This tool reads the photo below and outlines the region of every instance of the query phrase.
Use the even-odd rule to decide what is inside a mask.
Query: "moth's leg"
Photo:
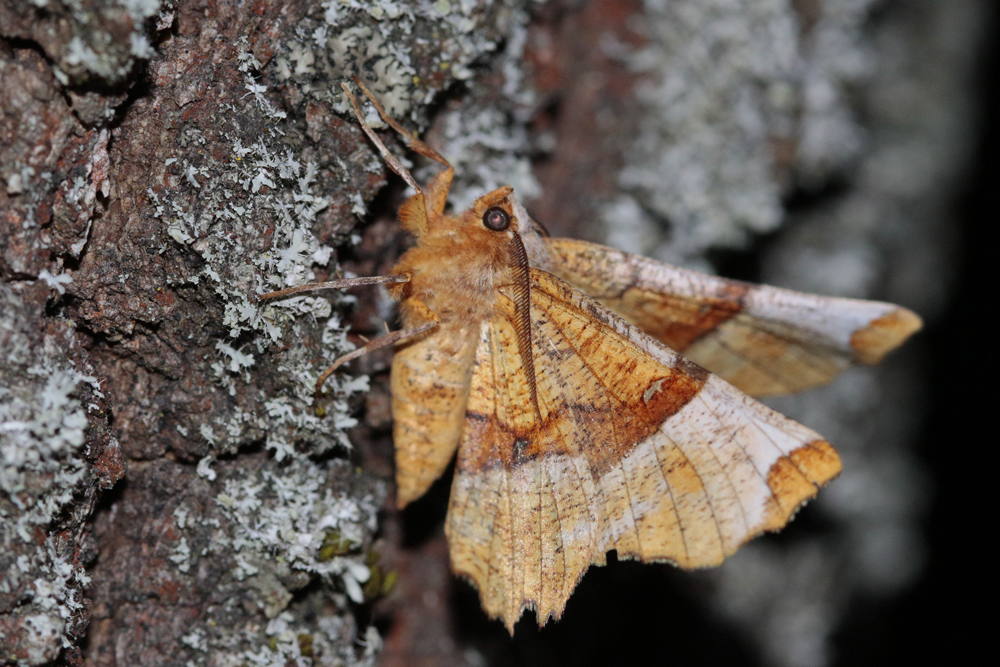
[[[416,191],[414,198],[418,200],[422,219],[413,221],[413,231],[418,237],[426,233],[427,219],[435,219],[443,213],[455,169],[443,157],[422,141],[411,135],[386,113],[384,109],[360,80],[355,80],[376,108],[383,120],[399,133],[410,148],[418,153],[436,161],[445,166],[446,170],[437,175],[426,190],[419,186],[411,174],[385,146],[364,119],[359,103],[347,84],[342,82],[341,86],[352,106],[362,129],[371,140],[390,168],[404,179],[406,183]]]
[[[440,321],[439,317],[418,299],[412,298],[407,301],[410,306],[411,318],[421,322],[416,326],[387,334],[337,359],[318,378],[314,394],[317,400],[322,394],[322,386],[328,377],[334,373],[344,363],[373,351],[417,336],[437,326]],[[259,297],[260,301],[279,298],[326,289],[343,289],[366,285],[409,282],[410,278],[408,274],[397,275],[361,277],[318,283],[313,283],[289,288],[264,294]],[[322,408],[317,407],[317,413],[322,414]]]
[[[405,283],[409,281],[409,275],[401,275],[357,277],[326,282],[306,284],[264,294],[257,298],[262,301],[284,297],[306,292],[312,292],[327,289],[346,289],[357,286],[393,283]]]
[[[432,182],[425,190],[425,195],[429,198],[427,213],[433,217],[443,214],[454,171],[453,166],[434,149],[410,133],[388,114],[380,103],[360,78],[355,77],[355,81],[369,99],[383,120],[401,135],[409,147],[417,153],[437,162],[446,168],[444,172],[439,173]]]
[[[388,114],[380,103],[360,78],[354,77],[355,81],[375,107],[381,118],[401,135],[412,150],[439,163],[449,169],[453,169],[452,165],[441,155],[428,145],[418,138],[412,135]]]
[[[349,361],[379,349],[412,339],[440,325],[440,317],[417,298],[412,297],[406,300],[408,319],[411,324],[418,322],[414,326],[388,333],[368,343],[364,346],[338,358],[320,375],[316,383],[315,396],[317,400],[322,396],[322,387],[326,380],[341,366]]]
[[[369,138],[375,145],[377,149],[390,168],[396,173],[403,178],[405,182],[417,192],[419,196],[423,197],[423,190],[417,183],[410,173],[386,147],[369,125],[365,121],[358,102],[355,96],[346,83],[341,82],[341,86],[352,106],[362,129]]]

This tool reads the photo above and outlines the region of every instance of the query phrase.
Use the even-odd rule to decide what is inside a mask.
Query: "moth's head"
[[[541,227],[531,219],[524,207],[514,196],[512,186],[503,186],[477,199],[470,208],[462,215],[460,228],[464,241],[483,252],[496,255],[495,261],[503,263],[509,255],[508,246],[517,238],[525,250],[530,265],[547,268],[547,254],[542,237],[547,235]]]
[[[498,251],[506,247],[518,232],[521,222],[512,196],[513,188],[505,185],[479,198],[460,216],[458,228],[462,243],[466,244],[485,252],[495,249]]]
[[[512,187],[508,185],[497,189],[477,199],[465,216],[463,221],[465,225],[480,226],[485,232],[501,235],[508,239],[519,230],[520,221],[516,211]]]

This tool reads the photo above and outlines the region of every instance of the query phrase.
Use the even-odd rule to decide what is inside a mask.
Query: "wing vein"
[[[657,467],[663,479],[670,497],[671,507],[677,522],[685,555],[685,561],[689,563],[691,559],[684,524],[680,514],[674,493],[673,487],[668,478],[665,469],[665,463],[660,456],[660,449],[654,446],[651,446],[658,463]],[[671,438],[661,431],[660,435],[676,449],[680,451],[679,447]]]
[[[555,511],[555,518],[558,528],[558,537],[559,535],[558,547],[562,549],[563,566],[557,595],[561,595],[566,586],[566,561],[565,557],[566,547],[563,538],[563,528],[562,519],[558,503],[558,496],[553,492],[551,495],[553,504]],[[548,488],[555,489],[555,481],[547,467],[544,467],[545,473],[548,480]],[[556,554],[557,548],[553,548],[553,554]]]
[[[574,460],[572,467],[580,494],[587,502],[587,511],[592,523],[589,536],[588,554],[592,554],[596,551],[604,549],[599,542],[598,532],[604,512],[602,508],[606,507],[606,500],[601,486],[595,483],[593,484],[594,494],[588,494],[584,480],[579,467],[575,464],[575,459],[582,456],[586,460],[581,451],[570,452]],[[571,383],[565,383],[565,394],[572,398],[573,405],[578,404],[578,398]],[[590,468],[588,459],[587,464],[591,474],[591,482],[593,483],[593,472]],[[556,329],[562,339],[567,339],[560,331]],[[557,372],[561,373],[561,368]]]
[[[694,475],[697,477],[699,484],[703,490],[708,507],[712,517],[712,522],[719,540],[720,546],[725,554],[725,545],[718,519],[709,489],[696,465],[691,460],[681,447],[677,446],[678,450],[690,467]]]
[[[851,358],[845,350],[837,346],[820,344],[806,345],[803,339],[777,333],[771,330],[754,325],[750,316],[740,315],[733,319],[752,331],[765,333],[787,344],[789,349],[798,351],[802,354],[796,358],[796,364],[804,365],[825,376],[829,375],[829,371],[816,363],[816,359],[832,358],[836,359]],[[764,375],[768,376],[780,384],[788,386],[783,377],[769,371],[767,362],[755,357],[745,356],[719,337],[715,340],[719,346],[728,350],[736,356],[749,362]],[[825,357],[812,351],[814,347],[824,347],[834,353]]]
[[[754,471],[767,485],[766,481],[757,469],[755,463],[752,458],[737,438],[734,431],[730,430],[728,426],[714,409],[699,394],[698,399],[705,408],[707,412],[711,414],[718,424],[729,436],[731,441],[743,452]],[[714,459],[719,466],[731,489],[739,507],[747,534],[752,529],[747,514],[741,495],[736,487],[725,466],[719,458],[710,442],[708,442],[708,449]]]

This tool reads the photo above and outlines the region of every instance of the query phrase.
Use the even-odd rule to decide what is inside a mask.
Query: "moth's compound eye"
[[[495,206],[486,210],[482,218],[484,226],[488,229],[499,232],[507,230],[510,226],[511,220],[509,214],[502,208]]]

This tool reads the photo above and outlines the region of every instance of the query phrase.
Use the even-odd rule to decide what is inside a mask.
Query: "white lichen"
[[[644,3],[643,21],[631,26],[645,38],[643,46],[634,50],[614,39],[601,42],[606,54],[623,62],[643,77],[636,94],[641,106],[639,136],[625,152],[626,165],[618,177],[623,191],[618,202],[608,202],[610,213],[629,214],[625,221],[645,247],[633,248],[664,260],[708,268],[700,259],[706,249],[714,247],[742,248],[753,233],[773,231],[783,219],[783,184],[775,178],[773,146],[784,141],[796,145],[796,177],[818,183],[857,157],[862,134],[849,106],[848,88],[861,82],[868,74],[858,28],[865,19],[870,0],[825,6],[822,15],[805,43],[794,11],[785,3],[720,0],[683,0],[668,3],[651,0]],[[670,242],[657,243],[660,227],[670,226]],[[621,199],[635,199],[637,206],[623,206]]]
[[[196,473],[200,476],[205,478],[210,481],[214,481],[217,476],[216,472],[211,467],[215,460],[214,456],[208,455],[199,460],[196,469]]]
[[[32,526],[47,525],[63,506],[71,501],[74,487],[85,472],[85,463],[77,454],[84,441],[88,422],[84,408],[74,394],[83,376],[72,368],[43,362],[26,369],[26,375],[36,380],[31,383],[38,393],[32,395],[15,388],[0,390],[0,489],[21,512],[14,531],[25,541],[33,541]],[[37,493],[39,482],[44,486],[45,493]],[[23,493],[29,489],[29,478],[32,493]]]
[[[186,573],[190,570],[191,564],[190,560],[191,556],[191,550],[186,538],[182,536],[174,548],[172,553],[168,558],[177,565],[179,570]]]
[[[164,166],[176,177],[166,180],[175,187],[148,193],[155,216],[163,220],[168,238],[199,254],[205,263],[200,273],[186,277],[188,283],[210,285],[223,302],[222,322],[230,335],[214,344],[222,357],[210,364],[219,388],[235,397],[253,381],[254,366],[273,343],[304,336],[313,321],[328,320],[322,336],[322,358],[331,360],[352,346],[346,340],[346,328],[331,314],[330,297],[302,296],[261,304],[255,295],[316,280],[315,267],[326,266],[333,254],[332,248],[319,244],[311,228],[329,202],[313,192],[319,170],[315,163],[301,159],[284,143],[282,125],[285,113],[278,112],[266,87],[258,81],[260,64],[243,37],[238,43],[237,68],[244,73],[248,92],[243,113],[255,114],[266,130],[249,141],[239,125],[228,129],[232,142],[228,161],[196,164],[186,157],[170,158]],[[348,413],[346,398],[367,386],[337,377],[330,381],[337,397],[327,407],[327,419],[315,416],[313,390],[316,378],[323,368],[316,365],[317,353],[294,344],[277,351],[279,376],[292,383],[292,389],[281,394],[286,409],[264,414],[236,405],[226,418],[197,425],[199,435],[217,451],[233,451],[250,434],[265,434],[266,444],[280,461],[296,454],[295,443],[304,439],[314,443],[316,454],[334,446],[349,445],[340,429],[355,423]],[[269,225],[270,245],[260,246],[263,225]]]
[[[56,289],[59,294],[61,295],[65,293],[66,286],[72,282],[72,275],[66,274],[53,275],[47,269],[43,269],[38,273],[38,278],[42,280],[52,288]]]
[[[377,501],[373,496],[357,500],[324,488],[322,482],[327,475],[322,466],[306,459],[296,458],[279,475],[266,470],[243,479],[228,479],[216,501],[235,527],[231,546],[235,555],[245,557],[248,562],[279,560],[294,569],[341,581],[352,599],[361,592],[358,586],[368,580],[369,573],[361,554],[337,556],[321,561],[320,552],[328,531],[336,530],[343,541],[361,545],[365,535],[376,528]]]
[[[24,619],[22,627],[31,636],[24,642],[31,665],[53,659],[61,648],[72,645],[67,632],[67,621],[83,609],[82,588],[90,582],[85,572],[65,555],[65,537],[49,534],[52,524],[79,500],[76,495],[87,482],[88,467],[82,453],[89,424],[81,395],[85,386],[97,384],[96,378],[78,372],[64,355],[72,339],[49,335],[40,338],[26,331],[26,312],[17,292],[9,286],[0,286],[0,338],[4,343],[0,372],[5,384],[0,389],[0,553],[18,554],[17,558],[3,559],[7,569],[0,570],[0,591],[9,595],[16,592],[21,596],[18,609]]]
[[[76,2],[63,3],[69,14],[66,25],[73,33],[67,44],[61,60],[52,70],[56,77],[63,85],[70,83],[71,77],[80,78],[82,71],[110,82],[120,82],[131,72],[135,59],[147,59],[156,54],[146,34],[146,22],[160,12],[160,0],[118,0],[117,4],[124,9],[132,23],[132,29],[127,36],[112,34],[102,22],[104,13],[113,20],[120,21],[122,17],[116,17],[112,5],[99,12],[89,4]]]
[[[181,642],[186,645],[198,651],[203,652],[208,651],[208,645],[207,638],[203,630],[198,628],[181,637]]]

